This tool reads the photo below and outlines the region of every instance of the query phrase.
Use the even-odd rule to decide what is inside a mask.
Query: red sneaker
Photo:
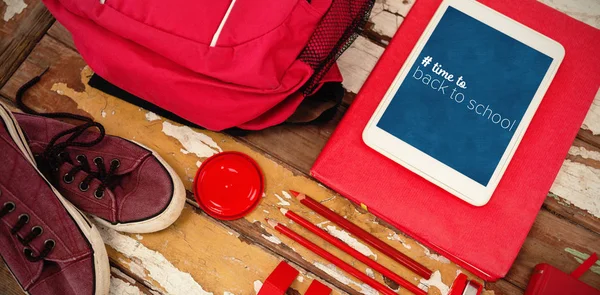
[[[174,171],[156,152],[137,143],[115,136],[105,135],[103,126],[89,118],[65,113],[47,113],[40,116],[24,114],[14,114],[18,122],[25,133],[40,170],[62,194],[66,198],[78,208],[91,215],[102,224],[122,232],[144,233],[162,230],[172,224],[180,215],[185,203],[186,195],[183,183]],[[26,89],[38,81],[38,76],[20,89],[17,94],[17,100],[19,107],[29,113],[36,113],[22,103],[22,96]],[[53,119],[57,117],[76,119],[85,123],[77,126]]]
[[[69,295],[83,294],[100,295],[108,294],[110,273],[107,253],[100,235],[95,227],[71,204],[52,187],[35,167],[35,163],[16,120],[4,106],[0,104],[0,170],[0,253],[11,271],[24,290],[30,294],[48,295],[52,294]]]

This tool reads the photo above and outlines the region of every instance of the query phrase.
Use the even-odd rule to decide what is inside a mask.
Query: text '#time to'
[[[451,99],[460,104],[466,101],[465,95],[462,91],[468,88],[464,76],[456,76],[443,68],[442,64],[433,61],[432,56],[426,56],[421,60],[422,70],[419,65],[412,74],[412,78],[419,80],[425,85],[429,86],[434,90],[444,95],[448,93]],[[506,130],[512,132],[516,125],[516,121],[505,117],[498,113],[493,111],[489,104],[486,105],[479,103],[474,99],[469,99],[466,108],[497,125]],[[427,69],[433,62],[433,66],[429,67],[431,74],[425,73]],[[452,87],[451,90],[447,88]]]

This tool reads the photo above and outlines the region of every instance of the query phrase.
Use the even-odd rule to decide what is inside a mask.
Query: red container
[[[243,217],[253,210],[258,204],[263,195],[264,187],[264,179],[263,174],[258,164],[251,157],[239,152],[222,152],[211,157],[204,161],[196,174],[193,187],[195,198],[202,210],[212,217],[222,220],[235,220]]]

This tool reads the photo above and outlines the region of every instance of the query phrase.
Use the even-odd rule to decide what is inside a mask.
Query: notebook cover
[[[471,206],[434,185],[366,146],[361,137],[363,129],[442,0],[418,0],[415,4],[312,168],[311,175],[351,200],[366,205],[371,212],[484,279],[493,281],[505,276],[518,253],[600,86],[600,56],[596,52],[600,45],[600,31],[534,0],[481,0],[482,3],[561,43],[565,47],[566,56],[505,173],[489,203],[482,207]]]
[[[531,277],[524,295],[600,295],[600,291],[586,284],[571,276],[548,264],[543,263],[537,265],[532,276]]]

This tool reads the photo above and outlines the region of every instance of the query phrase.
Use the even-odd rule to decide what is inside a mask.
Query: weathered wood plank
[[[25,292],[21,288],[21,287],[15,279],[5,263],[1,258],[0,260],[0,294],[11,295],[25,295]]]
[[[494,292],[495,295],[522,295],[525,291],[505,280],[499,280],[499,281],[492,283],[486,283],[485,286],[486,289]]]
[[[578,138],[577,138],[572,146],[560,172],[556,179],[549,195],[544,204],[546,209],[588,229],[600,234],[600,198],[597,196],[600,191],[600,148],[592,145]]]
[[[65,45],[70,48],[76,50],[76,48],[71,34],[63,25],[58,22],[55,22],[50,28],[47,32],[47,34]]]
[[[2,87],[28,55],[55,20],[39,0],[21,1],[3,1],[0,5],[0,13],[2,17],[0,21],[0,87]]]

